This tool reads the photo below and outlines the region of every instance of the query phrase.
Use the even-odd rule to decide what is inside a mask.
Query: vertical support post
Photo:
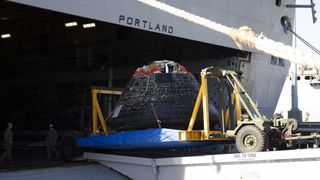
[[[241,103],[244,103],[243,98],[242,100],[241,96],[239,92],[240,92],[240,88],[237,84],[236,77],[231,75],[233,74],[231,72],[230,74],[232,78],[231,79],[228,75],[226,76],[229,83],[232,86],[233,90],[232,89],[228,89],[228,90],[230,97],[232,97],[233,109],[233,118],[235,119],[235,123],[234,121],[233,123],[234,126],[231,127],[235,127],[237,125],[237,121],[240,120],[241,116]],[[246,106],[246,110],[250,111],[249,110]],[[250,113],[252,112],[247,112]]]
[[[299,109],[298,104],[298,94],[297,77],[297,64],[292,64],[294,67],[294,71],[291,77],[292,81],[291,88],[291,101],[292,106],[290,110],[289,112],[288,110],[288,117],[290,118],[294,118],[298,120],[298,122],[302,122],[302,111]]]
[[[95,90],[96,89],[91,89],[92,99],[92,133],[95,134],[96,134],[97,130],[97,113],[95,105],[95,101],[97,98],[97,94]]]
[[[226,110],[225,117],[225,121],[226,127],[227,129],[230,124],[230,115],[231,113],[230,112],[232,108],[230,110],[230,105]]]
[[[227,88],[228,98],[229,96],[228,103],[228,107],[226,111],[225,121],[226,123],[226,129],[230,129],[231,127],[231,129],[235,128],[236,121],[235,114],[235,103],[233,91],[233,88],[232,88],[228,86],[226,86]]]
[[[103,116],[100,106],[97,99],[94,100],[95,109],[99,118],[99,120],[105,134],[108,134],[108,129],[107,131],[106,123]]]
[[[291,110],[293,111],[297,111],[298,109],[298,102],[297,87],[297,64],[293,64],[294,68],[293,67],[294,71],[292,74],[291,79],[292,84],[291,87],[291,95],[292,103],[291,103],[292,105]]]
[[[237,122],[238,121],[241,119],[241,105],[238,95],[234,92],[233,94],[235,103],[235,107],[236,117],[235,116]],[[236,87],[238,88],[237,85]]]
[[[112,84],[113,78],[113,69],[111,66],[109,69],[108,83],[108,87],[110,88],[114,85]],[[108,105],[107,114],[109,115],[112,111],[112,95],[108,95]]]
[[[202,95],[203,111],[204,129],[204,139],[208,139],[209,137],[210,126],[209,119],[209,112],[208,97],[208,93],[207,80],[205,72],[201,72],[202,90]]]
[[[297,77],[297,64],[295,64],[291,63],[291,66],[293,66],[293,72],[291,78],[291,103],[292,107],[291,108],[288,112],[288,117],[291,118],[295,118],[299,121],[297,122],[302,122],[302,111],[299,109],[298,104],[298,94]],[[294,41],[295,48],[297,45],[297,36],[295,36]],[[296,32],[296,26],[297,22],[295,22],[295,26],[294,27]]]
[[[202,83],[201,82],[201,86],[200,86],[198,95],[196,101],[192,114],[188,127],[188,131],[192,131],[198,112],[202,97],[203,87]]]
[[[220,98],[221,96],[220,101],[221,117],[222,132],[225,133],[225,123],[226,119],[225,121],[226,105],[225,107],[226,96],[224,92],[225,83],[223,79],[221,79],[219,84],[220,88]]]

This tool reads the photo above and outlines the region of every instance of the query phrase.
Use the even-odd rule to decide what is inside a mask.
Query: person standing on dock
[[[4,132],[4,147],[5,151],[1,156],[1,157],[0,161],[2,162],[7,158],[9,162],[12,162],[12,158],[11,153],[13,141],[13,135],[11,130],[13,126],[13,124],[9,122],[7,125],[7,129]]]
[[[53,151],[55,154],[57,158],[59,156],[59,152],[55,149],[55,145],[57,140],[57,131],[53,128],[53,124],[50,124],[49,126],[49,130],[47,132],[47,158],[50,159],[51,159],[51,152]]]

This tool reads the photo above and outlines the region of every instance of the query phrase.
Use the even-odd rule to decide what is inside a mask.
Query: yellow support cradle
[[[216,69],[206,68],[201,71],[201,85],[199,91],[187,130],[183,130],[179,132],[179,139],[182,140],[196,141],[203,140],[229,140],[229,138],[224,137],[225,132],[224,128],[221,130],[211,130],[210,127],[209,115],[208,90],[207,79],[208,77],[218,79],[219,82],[225,76],[224,72],[230,72],[228,71],[221,71]],[[235,121],[239,121],[241,117],[241,105],[238,92],[239,87],[235,82],[234,84],[235,86],[233,92],[230,97],[234,105],[235,117],[231,120]],[[197,116],[200,106],[202,100],[203,116],[203,130],[193,130]],[[223,127],[228,127],[230,122],[230,107],[228,107],[226,112],[222,112],[224,116],[220,119]]]
[[[106,123],[102,113],[101,108],[98,101],[97,96],[98,98],[98,94],[113,95],[121,95],[122,93],[122,91],[109,88],[99,87],[93,87],[91,88],[92,100],[92,134],[96,135],[98,132],[98,118],[103,130],[104,134],[108,134],[108,131]]]

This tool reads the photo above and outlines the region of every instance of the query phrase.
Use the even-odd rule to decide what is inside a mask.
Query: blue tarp
[[[97,148],[102,149],[159,149],[182,148],[186,148],[203,146],[215,143],[215,141],[197,142],[183,141],[179,141],[178,133],[180,130],[161,128],[156,128],[158,129],[137,130],[121,132],[114,133],[107,135],[94,135],[83,137],[77,139],[77,143],[79,147]]]

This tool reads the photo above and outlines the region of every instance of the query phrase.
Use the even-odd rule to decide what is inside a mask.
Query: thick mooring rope
[[[136,0],[148,5],[184,19],[199,25],[206,27],[210,29],[224,34],[230,37],[235,41],[239,48],[241,48],[241,44],[247,46],[251,48],[255,48],[268,54],[285,59],[303,66],[304,67],[308,66],[320,70],[320,60],[302,51],[292,47],[268,38],[262,34],[258,35],[248,27],[244,26],[237,29],[235,28],[228,27],[210,20],[190,13],[185,11],[155,0]]]

